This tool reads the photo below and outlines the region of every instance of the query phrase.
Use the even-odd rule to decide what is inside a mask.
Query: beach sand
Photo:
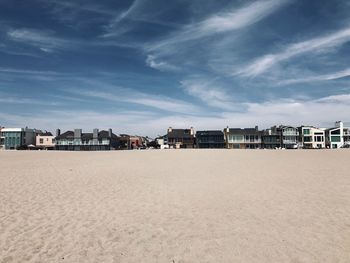
[[[141,151],[85,152],[54,152],[0,151],[0,262],[202,262],[350,262],[350,150],[270,150],[147,150]]]

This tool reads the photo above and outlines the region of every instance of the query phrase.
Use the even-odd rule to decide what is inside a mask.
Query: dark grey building
[[[196,134],[196,142],[197,148],[225,148],[225,145],[224,134],[222,131],[218,130],[211,130],[207,131],[197,131]]]
[[[107,131],[104,130],[100,131],[94,128],[93,133],[82,133],[82,129],[76,129],[73,131],[68,131],[60,135],[60,131],[58,129],[58,133],[55,139],[56,143],[55,150],[72,151],[97,151],[118,149],[119,143],[119,138],[117,135],[113,134],[111,128]]]
[[[167,132],[168,144],[170,148],[174,148],[178,149],[181,148],[194,148],[195,146],[195,141],[194,130],[192,127],[189,129],[174,129],[170,127]]]
[[[272,129],[268,129],[263,132],[262,139],[262,148],[268,149],[272,149],[281,148],[282,146],[282,135],[280,130],[275,126],[273,127],[270,128]]]

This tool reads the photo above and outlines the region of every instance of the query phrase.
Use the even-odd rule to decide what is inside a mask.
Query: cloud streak
[[[257,1],[239,8],[234,8],[227,12],[224,12],[210,16],[202,21],[185,26],[182,30],[176,32],[164,40],[157,43],[153,43],[148,47],[148,51],[154,51],[167,46],[178,44],[182,42],[200,39],[208,36],[240,29],[251,25],[263,19],[277,10],[288,2],[287,0],[268,0],[264,1]]]
[[[199,108],[188,102],[163,96],[157,95],[152,95],[140,92],[113,86],[113,93],[100,90],[99,91],[93,90],[74,90],[69,92],[81,95],[86,97],[97,98],[107,101],[110,101],[120,103],[131,103],[140,105],[168,112],[187,114],[195,114],[199,112]]]
[[[103,111],[89,111],[75,110],[59,111],[45,110],[36,115],[36,114],[27,115],[23,113],[19,114],[12,114],[0,113],[0,117],[3,121],[2,125],[9,126],[17,126],[21,127],[25,124],[35,128],[47,129],[53,131],[58,127],[62,129],[67,129],[82,128],[90,131],[92,122],[94,127],[103,128],[112,128],[115,133],[126,133],[139,134],[153,136],[166,133],[166,127],[189,127],[193,126],[196,130],[207,129],[222,129],[227,126],[234,127],[253,127],[258,124],[260,128],[267,128],[273,125],[282,124],[298,126],[303,124],[307,125],[326,126],[332,125],[333,121],[338,120],[342,120],[347,121],[348,115],[350,111],[350,94],[341,94],[321,98],[309,100],[294,100],[288,99],[277,101],[266,101],[262,103],[246,103],[247,110],[243,112],[237,112],[225,111],[215,116],[207,116],[204,114],[195,118],[186,114],[178,114],[166,116],[152,112],[126,111],[120,111],[111,113]]]
[[[181,82],[183,88],[186,93],[193,97],[197,98],[209,106],[224,110],[233,111],[237,109],[238,103],[234,103],[232,98],[223,90],[215,85],[215,81],[211,81],[196,79],[188,79],[190,80],[185,80]]]
[[[56,37],[52,31],[32,29],[21,28],[23,29],[14,29],[7,32],[7,36],[12,40],[18,42],[31,45],[38,48],[42,51],[48,53],[52,52],[57,49],[61,49],[70,44],[70,41]]]
[[[279,82],[278,85],[287,85],[301,83],[309,83],[322,81],[335,80],[348,77],[350,76],[350,68],[348,68],[346,69],[341,71],[335,72],[328,74],[318,75],[314,76],[310,76],[302,78],[296,78],[284,80]]]
[[[307,53],[324,52],[331,48],[338,47],[350,41],[350,29],[348,26],[347,28],[340,30],[324,36],[314,38],[300,42],[288,45],[279,53],[265,55],[257,59],[250,64],[249,64],[244,68],[234,73],[234,75],[239,75],[247,77],[255,77],[260,75],[264,73],[271,68],[280,62],[285,61],[297,56]]]

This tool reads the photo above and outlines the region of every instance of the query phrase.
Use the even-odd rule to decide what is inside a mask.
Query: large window
[[[340,136],[331,136],[331,141],[334,142],[340,142],[341,141]]]
[[[303,132],[304,135],[309,135],[310,133],[310,129],[304,129]]]
[[[310,136],[305,136],[304,138],[304,142],[311,142],[311,138],[313,137]]]
[[[323,136],[314,136],[314,141],[317,142],[323,142],[324,140]]]

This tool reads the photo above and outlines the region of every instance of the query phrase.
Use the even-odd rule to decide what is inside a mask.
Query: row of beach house
[[[298,127],[279,125],[281,126],[274,126],[268,129],[259,130],[258,126],[251,128],[233,128],[227,127],[222,130],[207,130],[195,131],[192,127],[188,129],[174,129],[169,127],[166,134],[155,139],[151,139],[148,137],[113,133],[112,129],[104,130],[95,129],[90,133],[83,133],[81,129],[76,129],[62,133],[58,128],[55,135],[50,132],[43,132],[40,130],[27,128],[12,128],[0,127],[0,149],[10,150],[15,149],[37,149],[71,151],[91,151],[114,150],[144,149],[149,148],[172,149],[189,148],[248,149],[321,149],[328,148],[332,149],[343,148],[350,148],[350,124],[345,124],[341,121],[337,121],[333,127],[329,128],[317,128],[313,126],[302,126]]]

